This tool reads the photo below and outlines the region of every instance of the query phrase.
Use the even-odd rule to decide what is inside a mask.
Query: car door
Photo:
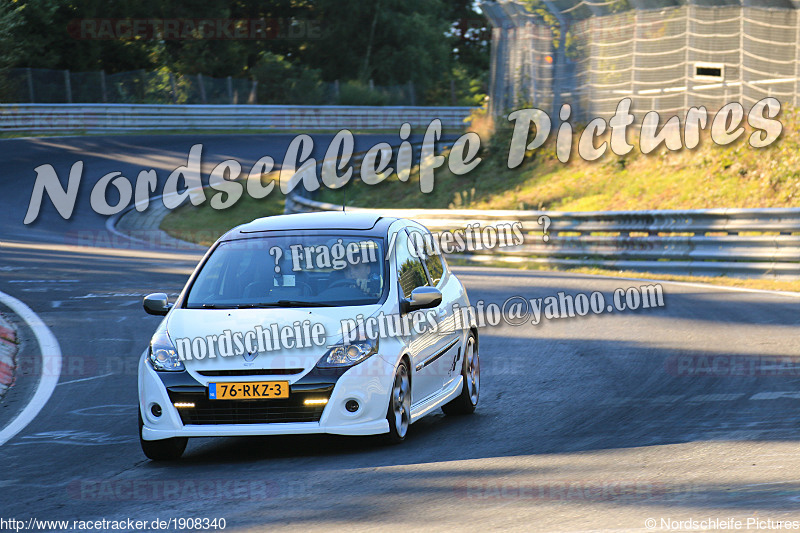
[[[438,289],[442,294],[442,302],[434,309],[437,326],[438,338],[434,359],[427,361],[431,372],[440,378],[440,388],[444,388],[454,379],[458,377],[456,362],[459,354],[461,333],[456,322],[454,305],[460,296],[460,285],[456,279],[448,274],[439,251],[435,247],[425,246],[419,253],[423,259],[430,285]],[[409,232],[419,231],[426,237],[423,241],[433,243],[432,236],[428,230],[422,226],[418,228],[411,226]]]
[[[435,357],[440,340],[440,336],[429,328],[425,328],[421,331],[417,331],[412,327],[408,342],[412,364],[412,403],[416,403],[434,394],[441,389],[442,381],[428,362]],[[411,252],[409,238],[405,230],[399,230],[397,234],[395,245],[395,259],[397,271],[398,289],[401,298],[409,299],[413,290],[418,287],[428,286],[429,282],[426,270],[421,259]],[[410,313],[430,313],[432,310],[418,310]],[[400,319],[407,319],[411,322],[410,317],[405,317],[401,314]]]

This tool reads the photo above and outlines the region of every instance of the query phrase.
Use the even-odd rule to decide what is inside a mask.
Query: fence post
[[[177,88],[175,78],[173,73],[169,71],[169,78],[171,87],[172,97],[172,102],[173,104],[177,104]]]
[[[565,74],[566,58],[565,52],[566,44],[566,36],[569,30],[569,25],[568,21],[557,7],[553,4],[552,0],[543,0],[546,8],[557,20],[559,31],[559,46],[555,54],[553,70],[553,84],[552,89],[554,97],[553,100],[553,117],[559,116],[562,100],[563,80]]]
[[[456,95],[455,82],[452,78],[450,81],[451,104],[451,105],[455,107],[457,102]]]
[[[373,79],[369,79],[369,87],[370,91],[374,91],[374,81]]]
[[[408,83],[410,99],[410,103],[411,107],[416,105],[415,92],[414,82],[410,79]]]
[[[687,2],[685,7],[686,11],[685,15],[686,19],[685,27],[684,70],[684,101],[683,103],[684,115],[689,106],[689,100],[690,80],[693,79],[693,73],[690,73],[692,67],[689,62],[689,58],[690,48],[694,42],[691,37],[691,23],[692,5]]]
[[[632,57],[631,62],[631,91],[632,105],[634,109],[638,109],[638,96],[636,84],[637,52],[637,44],[639,25],[639,14],[638,9],[634,7],[633,43]]]
[[[334,82],[334,104],[338,104],[339,103],[340,91],[339,81],[337,78]]]
[[[503,27],[498,28],[496,27],[492,29],[493,36],[492,43],[491,78],[492,76],[490,91],[490,111],[493,116],[499,116],[502,110],[502,100],[504,92],[503,56],[502,54],[503,46],[502,39],[504,38]]]
[[[197,78],[200,91],[201,102],[202,104],[206,104],[206,95],[203,81],[203,77],[202,74],[198,73]]]
[[[29,91],[29,95],[30,103],[35,103],[35,97],[33,80],[32,75],[32,69],[27,67],[27,78]]]
[[[100,77],[101,89],[103,103],[108,103],[107,92],[106,86],[105,71],[101,69],[100,73]]]
[[[250,94],[248,100],[248,104],[253,105],[257,104],[257,87],[258,81],[256,80],[252,80],[252,82]]]
[[[744,88],[745,78],[743,66],[744,52],[743,48],[744,46],[744,12],[745,6],[743,5],[739,12],[739,62],[738,66],[740,86],[739,103],[743,105],[744,95]]]
[[[65,83],[66,99],[67,103],[72,104],[72,95],[70,75],[70,71],[67,69],[64,71]]]
[[[227,80],[227,89],[229,102],[232,106],[235,103],[234,98],[232,86],[232,80],[231,76],[228,76],[226,82]]]
[[[800,50],[797,49],[800,47],[800,17],[797,10],[794,11],[795,17],[794,23],[796,27],[795,42],[795,66],[794,70],[795,76],[793,104],[796,107],[798,103],[798,78],[800,77],[800,73],[798,73],[798,63],[800,63]]]

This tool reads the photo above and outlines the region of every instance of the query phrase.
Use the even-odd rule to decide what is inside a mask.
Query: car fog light
[[[161,416],[162,414],[162,409],[160,405],[156,403],[154,403],[151,407],[151,412],[153,416],[157,418]]]
[[[345,405],[346,410],[349,412],[353,413],[359,410],[360,407],[358,402],[355,400],[348,400]]]

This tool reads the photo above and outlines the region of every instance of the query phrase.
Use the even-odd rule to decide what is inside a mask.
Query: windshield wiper
[[[243,304],[236,306],[239,309],[277,308],[302,307],[330,307],[329,304],[317,302],[311,302],[296,300],[279,300],[275,302],[248,304]]]
[[[298,300],[278,300],[278,304],[282,307],[329,307],[332,306],[328,303],[314,302],[310,302]]]

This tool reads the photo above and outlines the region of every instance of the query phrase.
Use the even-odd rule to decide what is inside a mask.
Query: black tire
[[[389,424],[389,433],[385,435],[385,441],[391,444],[397,444],[405,440],[411,420],[411,386],[410,375],[406,361],[402,360],[396,369],[387,412],[387,420]]]
[[[142,439],[142,431],[143,423],[140,411],[138,417],[140,444],[143,452],[148,459],[155,461],[169,461],[179,459],[183,453],[187,445],[188,441],[188,437],[176,437],[162,440],[148,441]]]
[[[460,395],[441,407],[443,411],[446,415],[462,415],[474,413],[478,403],[480,388],[480,363],[477,338],[474,333],[470,333],[462,355],[462,389]]]

